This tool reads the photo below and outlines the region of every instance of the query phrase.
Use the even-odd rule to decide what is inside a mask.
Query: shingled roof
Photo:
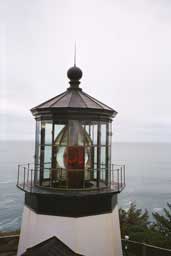
[[[21,255],[24,256],[84,256],[79,254],[78,254],[73,251],[65,244],[59,239],[58,238],[54,236],[30,248],[28,248],[24,254]]]

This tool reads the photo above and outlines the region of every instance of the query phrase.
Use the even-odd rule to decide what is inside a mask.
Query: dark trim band
[[[79,217],[95,215],[103,214],[112,212],[115,207],[117,203],[117,193],[111,192],[107,192],[101,193],[97,192],[93,194],[87,193],[80,196],[78,192],[77,195],[56,194],[44,193],[45,194],[39,193],[35,193],[25,192],[25,205],[32,209],[34,211],[39,214],[70,217],[75,217],[75,218]]]

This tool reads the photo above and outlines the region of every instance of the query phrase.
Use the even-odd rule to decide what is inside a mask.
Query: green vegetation
[[[13,231],[8,231],[0,232],[0,237],[9,236],[16,235],[20,235],[20,230],[17,230]]]
[[[153,213],[154,221],[149,221],[149,215],[147,209],[143,212],[141,209],[137,209],[135,204],[133,202],[128,210],[119,209],[120,219],[121,230],[121,234],[122,238],[125,238],[125,236],[129,236],[129,239],[133,241],[137,241],[143,243],[147,243],[159,247],[171,249],[171,204],[168,203],[167,206],[168,209],[164,208],[164,213],[165,214],[161,215],[158,213]]]

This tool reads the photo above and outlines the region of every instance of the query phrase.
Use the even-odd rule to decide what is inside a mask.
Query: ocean
[[[112,162],[116,164],[126,164],[126,187],[123,192],[119,196],[119,206],[127,209],[131,202],[135,202],[138,208],[148,209],[150,214],[154,211],[161,212],[164,207],[166,207],[167,202],[171,202],[171,144],[159,143],[113,143],[112,156]],[[16,188],[17,172],[17,164],[33,162],[34,150],[34,142],[26,141],[1,141],[0,144],[0,231],[11,231],[20,228],[24,198],[24,193]]]

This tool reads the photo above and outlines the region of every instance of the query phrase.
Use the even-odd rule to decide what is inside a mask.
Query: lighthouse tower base
[[[122,251],[120,233],[120,229],[118,211],[118,207],[117,204],[111,213],[75,218],[70,217],[52,216],[40,214],[36,213],[28,207],[24,206],[23,218],[20,238],[18,252],[18,256],[25,252],[27,248],[31,247],[53,236],[57,237],[61,240],[74,251],[83,255],[88,256],[122,256]]]

